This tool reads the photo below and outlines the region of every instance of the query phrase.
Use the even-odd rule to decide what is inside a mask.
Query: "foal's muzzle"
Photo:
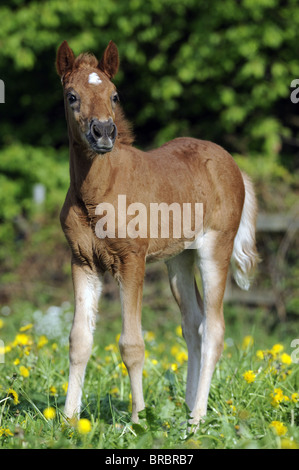
[[[87,137],[89,143],[94,151],[98,153],[105,153],[111,151],[113,148],[117,134],[117,129],[114,123],[110,117],[107,121],[100,121],[94,117],[90,123],[90,128]]]

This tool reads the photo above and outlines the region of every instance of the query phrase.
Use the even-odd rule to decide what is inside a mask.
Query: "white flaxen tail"
[[[235,238],[232,256],[232,263],[233,275],[238,285],[243,289],[248,290],[250,286],[250,281],[259,260],[258,254],[256,248],[256,241],[255,237],[257,210],[257,204],[253,186],[248,176],[242,172],[245,189],[245,199],[239,228]]]

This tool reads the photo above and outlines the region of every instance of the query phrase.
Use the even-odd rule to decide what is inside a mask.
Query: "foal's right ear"
[[[65,75],[65,73],[71,70],[74,62],[75,58],[74,52],[72,50],[69,46],[66,40],[65,39],[59,47],[57,52],[56,63],[56,68],[58,73],[61,78]]]

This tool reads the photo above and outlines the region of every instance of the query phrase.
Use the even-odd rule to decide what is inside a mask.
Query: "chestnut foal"
[[[256,203],[253,188],[247,176],[241,172],[232,158],[224,149],[213,143],[192,138],[177,138],[150,152],[143,152],[132,146],[132,134],[120,107],[117,91],[111,80],[118,70],[119,61],[117,48],[113,42],[109,43],[100,62],[91,54],[81,54],[76,58],[65,40],[58,49],[56,67],[63,86],[70,150],[70,185],[61,214],[61,224],[72,252],[72,272],[75,300],[75,314],[70,336],[70,371],[65,413],[68,418],[79,414],[85,370],[91,352],[96,312],[101,291],[104,271],[109,271],[119,283],[122,312],[122,330],[119,343],[120,353],[129,373],[132,395],[132,421],[138,422],[138,412],[144,408],[142,385],[142,373],[144,358],[144,345],[141,323],[142,292],[146,261],[164,259],[167,264],[171,289],[182,315],[182,331],[188,347],[188,362],[186,402],[191,412],[191,424],[197,425],[206,412],[209,390],[213,372],[222,352],[224,335],[223,298],[229,265],[231,258],[235,278],[240,287],[248,289],[250,276],[257,263],[255,240]],[[151,203],[178,204],[201,202],[203,209],[203,226],[191,249],[186,249],[186,237],[151,237],[149,233],[129,236],[123,226],[123,213],[97,210],[99,204],[106,203],[116,208],[119,195],[126,195],[126,204],[138,203],[144,206],[148,217]],[[106,226],[117,227],[117,236],[98,233],[96,229],[100,216],[105,217]],[[194,281],[195,265],[200,269],[203,287],[203,302]]]

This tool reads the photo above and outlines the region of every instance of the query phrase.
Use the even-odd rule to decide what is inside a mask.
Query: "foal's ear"
[[[74,52],[72,50],[69,46],[66,40],[65,39],[59,47],[57,52],[56,63],[56,68],[58,73],[60,77],[63,77],[67,71],[70,71],[73,65],[75,58]]]
[[[117,47],[113,41],[110,41],[103,55],[103,56],[98,65],[98,68],[107,75],[110,80],[114,77],[118,70],[119,64],[119,58],[118,51]]]

